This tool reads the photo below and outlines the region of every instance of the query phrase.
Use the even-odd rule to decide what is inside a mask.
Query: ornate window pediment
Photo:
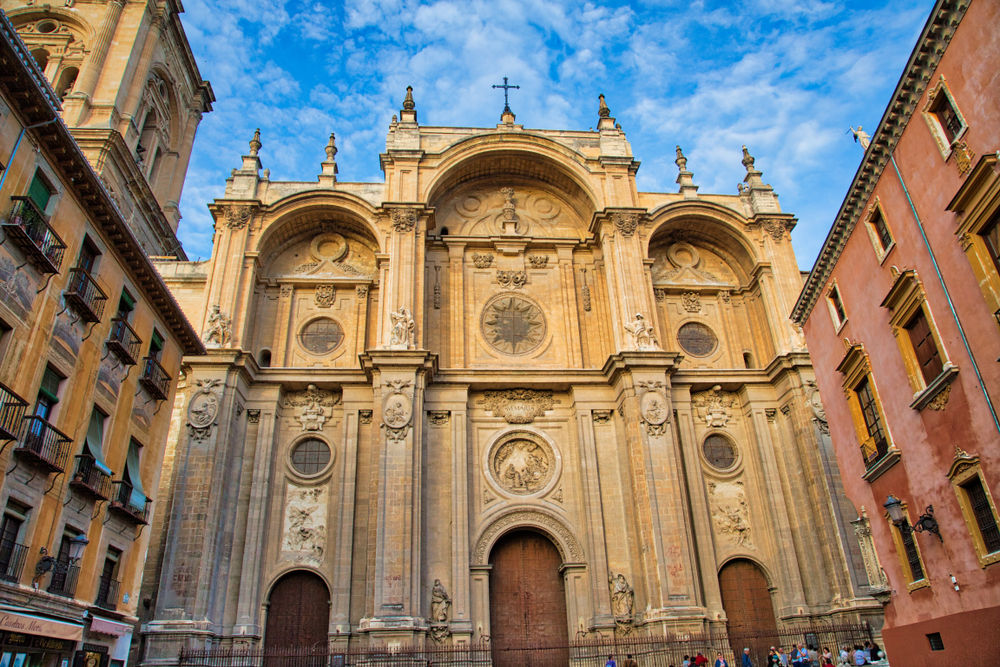
[[[956,452],[947,476],[956,494],[981,567],[1000,562],[1000,533],[998,513],[980,464],[979,456],[970,454],[956,446]]]

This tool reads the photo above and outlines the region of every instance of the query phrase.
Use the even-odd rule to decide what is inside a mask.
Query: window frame
[[[954,490],[968,530],[972,539],[974,550],[982,568],[1000,561],[1000,550],[989,552],[986,547],[978,521],[975,516],[968,493],[963,486],[972,479],[978,477],[982,486],[995,522],[1000,527],[1000,518],[988,484],[982,470],[978,455],[972,455],[956,447],[956,453],[947,476]]]
[[[922,110],[922,115],[932,134],[945,162],[949,159],[954,151],[956,144],[962,140],[968,130],[969,126],[946,81],[945,77],[941,75],[936,86],[928,92],[926,102]],[[946,131],[939,117],[938,112],[933,110],[941,100],[946,101],[955,112],[962,125],[953,138],[949,139]]]
[[[862,477],[870,483],[898,462],[902,456],[900,450],[895,446],[890,427],[884,411],[878,388],[871,370],[870,359],[862,344],[853,344],[848,349],[846,354],[837,369],[844,377],[843,388],[849,407],[865,471]],[[864,450],[874,446],[874,437],[869,431],[858,393],[858,389],[864,381],[868,383],[887,446],[886,453],[869,463],[864,456]]]
[[[935,410],[944,410],[950,393],[950,386],[957,376],[959,369],[952,361],[944,344],[927,300],[923,286],[916,271],[911,268],[898,273],[893,266],[894,284],[880,306],[891,309],[890,325],[900,351],[913,394],[911,408],[921,411],[928,406]],[[921,311],[925,319],[943,368],[936,377],[930,380],[925,379],[918,356],[907,327]]]
[[[826,298],[835,330],[839,334],[849,321],[849,316],[846,311],[846,305],[836,280],[834,280],[826,291]],[[844,315],[842,319],[837,308],[838,302]]]
[[[864,219],[865,227],[879,263],[883,264],[891,251],[895,248],[896,244],[895,236],[889,223],[884,209],[881,204],[880,198],[876,196],[870,205]],[[889,242],[883,249],[881,241],[881,236],[875,223],[877,217],[881,219],[889,235]]]
[[[887,511],[884,516],[888,522],[904,579],[909,592],[928,587],[931,585],[928,569],[923,559],[918,540],[915,537],[917,532],[910,532],[909,535],[917,555],[923,577],[915,580],[910,564],[904,541],[902,529],[893,524]],[[902,508],[908,525],[912,526],[907,505],[904,501]]]

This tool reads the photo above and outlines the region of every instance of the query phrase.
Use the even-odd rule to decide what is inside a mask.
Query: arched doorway
[[[728,621],[728,632],[732,649],[738,661],[744,647],[750,647],[753,664],[767,664],[766,659],[769,647],[779,641],[769,587],[766,577],[756,564],[747,559],[736,559],[727,563],[718,574],[723,605]]]
[[[535,664],[567,664],[568,628],[564,580],[560,571],[562,559],[554,544],[541,534],[529,531],[516,531],[501,537],[493,547],[490,557],[492,568],[490,579],[490,626],[491,642],[494,647],[494,663],[496,667],[520,666],[528,662]],[[542,647],[553,647],[548,650],[539,652]]]
[[[281,578],[275,585],[270,594],[266,620],[265,637],[265,651],[280,651],[288,649],[318,649],[325,652],[328,638],[330,594],[325,583],[317,574],[304,571],[294,571]]]

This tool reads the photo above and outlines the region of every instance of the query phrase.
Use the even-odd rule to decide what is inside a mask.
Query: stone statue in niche
[[[807,399],[814,415],[813,421],[815,422],[822,433],[829,435],[829,427],[825,411],[817,385],[810,381],[805,386]]]
[[[300,421],[303,431],[322,431],[325,423],[332,415],[332,407],[340,403],[340,395],[333,392],[318,389],[316,385],[310,384],[305,391],[290,393],[286,400],[286,406],[301,408],[296,418]]]
[[[323,487],[306,488],[288,484],[288,499],[285,511],[285,527],[282,542],[282,552],[288,553],[291,560],[298,562],[305,562],[317,565],[322,562],[325,550],[325,527],[327,516],[327,489]]]
[[[641,313],[637,313],[634,320],[630,323],[626,323],[623,325],[626,330],[632,337],[632,344],[631,349],[642,351],[660,350],[654,334],[651,324],[645,319]]]
[[[388,349],[410,349],[415,323],[410,311],[406,307],[401,307],[396,311],[389,312],[392,325],[390,332]]]
[[[207,322],[207,327],[203,336],[203,340],[207,347],[225,347],[229,345],[231,337],[231,321],[229,317],[221,314],[219,305],[213,305],[210,312]]]
[[[431,621],[434,623],[444,622],[448,621],[449,611],[452,602],[445,588],[439,579],[435,579],[431,595]]]
[[[631,625],[633,620],[634,590],[628,583],[623,573],[616,575],[609,571],[609,578],[608,583],[610,591],[612,613],[616,624],[616,632],[620,634],[628,634],[631,630]]]
[[[738,405],[738,398],[734,393],[722,391],[721,385],[714,385],[711,390],[697,393],[692,396],[692,402],[702,420],[710,426],[720,428],[726,426],[732,414],[732,408]]]

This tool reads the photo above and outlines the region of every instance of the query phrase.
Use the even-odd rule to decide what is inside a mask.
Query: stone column
[[[424,289],[424,267],[426,213],[422,210],[411,206],[393,205],[384,212],[390,217],[391,231],[388,242],[388,255],[391,259],[391,271],[386,265],[380,290],[381,300],[381,317],[378,346],[390,345],[390,333],[392,326],[392,313],[398,313],[403,307],[413,316],[423,313]],[[419,319],[409,340],[408,349],[422,349],[423,335],[423,318]]]
[[[471,607],[469,566],[470,560],[469,478],[468,455],[466,402],[461,409],[452,409],[450,419],[452,450],[452,465],[453,493],[452,512],[452,554],[453,558],[451,627],[456,643],[468,643],[474,632]]]
[[[493,565],[485,564],[483,565],[474,565],[470,567],[471,575],[471,593],[473,633],[474,640],[478,641],[491,634],[490,623],[490,573]]]
[[[587,611],[592,608],[587,582],[586,565],[577,563],[567,563],[562,566],[561,571],[563,576],[567,603],[567,610],[568,636],[572,638],[576,636],[578,632],[590,630],[587,626]]]
[[[89,98],[93,96],[112,40],[117,28],[126,0],[108,0],[96,37],[92,43],[90,53],[81,73],[80,78],[75,88],[75,92],[81,93]]]
[[[632,323],[637,313],[642,315],[651,326],[655,321],[655,308],[651,282],[647,278],[646,271],[642,261],[644,254],[643,244],[638,235],[638,226],[646,212],[641,209],[609,209],[596,217],[591,229],[600,239],[604,259],[615,351],[635,349],[633,342],[624,327],[625,323]]]
[[[140,120],[133,117],[137,112],[145,86],[153,56],[163,30],[165,19],[163,13],[153,10],[140,57],[128,80],[122,82],[121,91],[127,91],[127,96],[120,108],[123,118],[123,123],[133,123],[137,132],[141,132],[142,128],[137,125]],[[128,136],[127,132],[123,132],[123,136]]]
[[[609,598],[603,575],[609,570],[604,525],[605,519],[603,509],[604,505],[601,492],[601,479],[594,425],[595,418],[603,421],[611,419],[610,411],[593,410],[577,407],[576,416],[579,437],[582,472],[581,481],[587,519],[586,532],[588,540],[586,547],[595,576],[591,578],[591,589],[588,594],[592,599],[593,618],[585,620],[585,630],[589,630],[591,625],[609,627],[613,625]],[[574,627],[570,636],[574,636],[579,627]],[[570,619],[572,626],[574,621]]]

